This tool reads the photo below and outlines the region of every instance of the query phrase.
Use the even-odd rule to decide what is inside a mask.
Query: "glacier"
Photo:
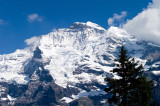
[[[77,94],[73,94],[69,97],[64,97],[59,100],[64,101],[68,103],[77,99],[84,96],[91,96],[104,95],[103,89],[101,89],[97,86],[93,85],[91,91],[85,90],[76,84],[81,84],[87,86],[84,84],[90,84],[94,82],[98,83],[106,87],[106,83],[104,80],[105,77],[111,77],[118,78],[117,75],[110,72],[114,67],[113,63],[117,56],[119,49],[124,44],[130,55],[135,58],[135,60],[141,62],[139,63],[144,65],[144,69],[147,73],[148,70],[153,69],[149,75],[152,73],[155,75],[159,75],[159,71],[157,68],[156,70],[159,59],[151,57],[160,53],[160,45],[150,42],[140,41],[135,37],[126,32],[125,30],[117,27],[111,27],[107,30],[96,24],[91,22],[81,23],[83,22],[76,22],[68,28],[57,29],[45,35],[38,36],[25,40],[27,47],[23,49],[19,49],[14,52],[15,53],[0,55],[0,82],[5,82],[10,84],[27,85],[32,81],[38,80],[38,75],[37,77],[36,71],[32,73],[28,71],[30,67],[34,62],[35,66],[37,63],[43,65],[43,67],[39,66],[36,70],[47,70],[52,77],[55,83],[59,86],[65,89],[69,87],[72,88],[79,89],[79,92]],[[35,51],[38,46],[42,57],[37,59],[33,59]],[[12,97],[8,95],[9,99],[14,98],[11,100],[16,100],[16,98]],[[153,55],[151,52],[155,52]]]
[[[124,40],[135,41],[135,39],[122,29],[119,29],[115,27],[111,27],[108,31],[98,25],[90,22],[84,23],[75,22],[70,28],[63,29],[59,29],[46,35],[42,35],[38,37],[33,37],[25,41],[28,46],[24,49],[22,50],[18,50],[11,54],[5,55],[1,55],[0,58],[0,72],[2,76],[0,76],[1,80],[3,80],[9,82],[15,82],[19,84],[25,84],[29,81],[29,77],[28,76],[24,74],[24,65],[27,64],[33,55],[33,52],[37,46],[44,53],[42,54],[43,60],[42,60],[44,64],[47,63],[44,68],[49,70],[56,83],[61,86],[66,87],[68,83],[74,84],[79,82],[79,78],[81,78],[83,83],[84,82],[91,82],[92,79],[99,79],[100,83],[104,83],[104,77],[100,76],[96,76],[93,74],[82,73],[78,75],[73,75],[73,71],[80,65],[86,64],[89,67],[97,71],[104,71],[109,72],[114,67],[106,67],[98,63],[100,62],[104,64],[109,64],[113,63],[114,55],[111,54],[116,50],[117,46],[119,46],[123,45]],[[106,61],[100,56],[106,54],[109,55],[110,61]]]

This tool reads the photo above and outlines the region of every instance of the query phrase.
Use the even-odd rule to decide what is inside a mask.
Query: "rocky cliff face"
[[[159,61],[160,45],[149,42],[139,41],[134,37],[127,33],[125,30],[114,27],[112,27],[106,30],[98,25],[90,22],[82,23],[76,22],[69,28],[56,30],[48,34],[37,37],[32,37],[31,39],[27,39],[26,42],[28,46],[22,50],[18,50],[11,54],[3,55],[0,56],[0,104],[5,105],[63,105],[67,106],[86,105],[107,105],[107,99],[110,95],[103,91],[107,85],[104,81],[104,77],[118,77],[117,75],[110,72],[114,67],[113,63],[119,51],[120,46],[123,45],[128,49],[129,54],[142,64],[144,65],[144,69],[147,77],[155,80],[156,84],[154,88],[154,92],[155,98],[159,100],[160,96],[159,85],[159,74],[160,76],[159,67]]]

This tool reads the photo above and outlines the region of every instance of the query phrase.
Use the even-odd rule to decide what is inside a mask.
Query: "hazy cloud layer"
[[[153,2],[149,4],[147,9],[144,10],[131,20],[128,20],[126,24],[122,27],[126,30],[131,34],[135,36],[139,39],[141,40],[152,41],[156,43],[159,43],[160,45],[160,0],[153,0]]]
[[[7,23],[3,20],[1,19],[0,19],[0,25],[3,25]]]
[[[123,22],[125,17],[127,16],[127,12],[126,11],[122,11],[124,12],[121,12],[121,14],[115,14],[117,13],[113,14],[113,17],[108,19],[108,25],[113,26],[117,26],[118,24]]]
[[[42,16],[39,16],[39,15],[35,13],[33,14],[28,15],[28,19],[27,17],[28,22],[30,22],[39,21],[39,22],[43,21],[43,20]]]

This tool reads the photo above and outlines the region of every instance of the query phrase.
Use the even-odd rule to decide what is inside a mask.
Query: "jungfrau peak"
[[[148,50],[153,49],[156,53],[160,53],[160,48],[155,44],[151,42],[138,41],[136,38],[129,34],[125,30],[115,27],[111,27],[107,30],[94,23],[90,22],[84,23],[76,22],[68,28],[58,29],[46,35],[42,35],[37,37],[33,37],[25,41],[28,46],[24,49],[20,50],[16,50],[14,53],[2,55],[0,57],[0,87],[4,89],[4,91],[0,91],[0,103],[9,104],[24,104],[39,105],[41,101],[45,100],[45,95],[49,93],[53,94],[48,98],[49,102],[48,103],[56,105],[68,104],[72,105],[75,101],[79,101],[80,104],[82,99],[88,100],[88,103],[92,103],[92,105],[96,105],[96,102],[98,105],[103,104],[106,99],[108,95],[103,91],[106,86],[106,82],[104,82],[104,77],[118,77],[117,75],[110,72],[114,67],[113,62],[121,45],[125,45],[126,48],[128,48],[129,52],[136,60],[141,62],[145,67],[146,72],[149,77],[158,76],[152,73],[152,71],[157,71],[155,70],[148,71],[158,64],[159,59],[155,59],[151,62],[148,57],[153,54]],[[13,92],[10,91],[12,85],[14,85]],[[14,92],[20,92],[17,96]],[[95,101],[95,97],[98,97],[97,101]],[[23,101],[27,98],[27,102]],[[35,87],[33,91],[33,87]],[[64,94],[61,92],[65,92]]]

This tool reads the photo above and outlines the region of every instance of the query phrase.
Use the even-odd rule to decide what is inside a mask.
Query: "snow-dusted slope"
[[[1,55],[0,58],[0,81],[15,82],[17,82],[19,84],[25,84],[27,83],[29,79],[28,76],[23,74],[24,70],[24,66],[29,60],[32,56],[32,50],[31,52],[28,48],[26,49],[20,50],[16,50],[14,53],[6,55]]]
[[[0,103],[4,101],[13,101],[8,98],[14,98],[15,103],[24,103],[28,104],[33,102],[38,103],[41,97],[45,97],[46,92],[56,93],[56,99],[54,98],[55,101],[58,101],[68,103],[72,102],[72,101],[85,96],[98,96],[100,102],[105,98],[104,94],[105,94],[103,90],[107,83],[103,81],[105,77],[118,77],[117,75],[110,72],[114,67],[113,63],[121,46],[125,45],[130,55],[142,64],[144,65],[144,71],[149,72],[148,77],[153,77],[157,82],[160,68],[159,67],[160,45],[154,44],[153,42],[149,42],[139,41],[134,37],[129,34],[124,30],[116,27],[111,27],[107,30],[94,23],[90,22],[84,23],[76,22],[68,28],[58,29],[46,35],[42,35],[37,37],[33,37],[24,41],[27,43],[27,47],[21,50],[17,50],[13,53],[4,55],[0,55],[0,90]],[[17,97],[17,92],[19,93]],[[156,95],[158,99],[159,96]],[[26,99],[28,100],[26,103]]]
[[[18,50],[12,54],[4,55],[0,55],[0,72],[1,74],[0,79],[9,82],[15,82],[19,84],[26,84],[29,80],[28,74],[24,74],[24,66],[32,59],[34,49],[38,46],[42,52],[42,57],[43,57],[42,61],[45,65],[45,69],[48,69],[53,78],[58,85],[65,87],[69,84],[73,85],[81,81],[85,83],[90,82],[93,80],[97,80],[101,83],[105,82],[104,81],[104,76],[102,75],[97,76],[93,74],[83,72],[79,74],[74,75],[73,72],[80,66],[85,64],[85,66],[96,71],[100,71],[109,72],[112,68],[111,64],[112,64],[114,58],[115,58],[114,54],[117,50],[117,47],[127,42],[127,46],[132,46],[134,50],[138,50],[142,48],[136,44],[137,40],[122,29],[114,27],[109,28],[111,29],[106,30],[98,25],[90,22],[82,23],[76,22],[69,28],[55,30],[55,31],[48,34],[37,37],[33,37],[26,40],[28,47],[22,50]],[[107,55],[107,60],[102,56]],[[105,66],[108,65],[108,67]]]

